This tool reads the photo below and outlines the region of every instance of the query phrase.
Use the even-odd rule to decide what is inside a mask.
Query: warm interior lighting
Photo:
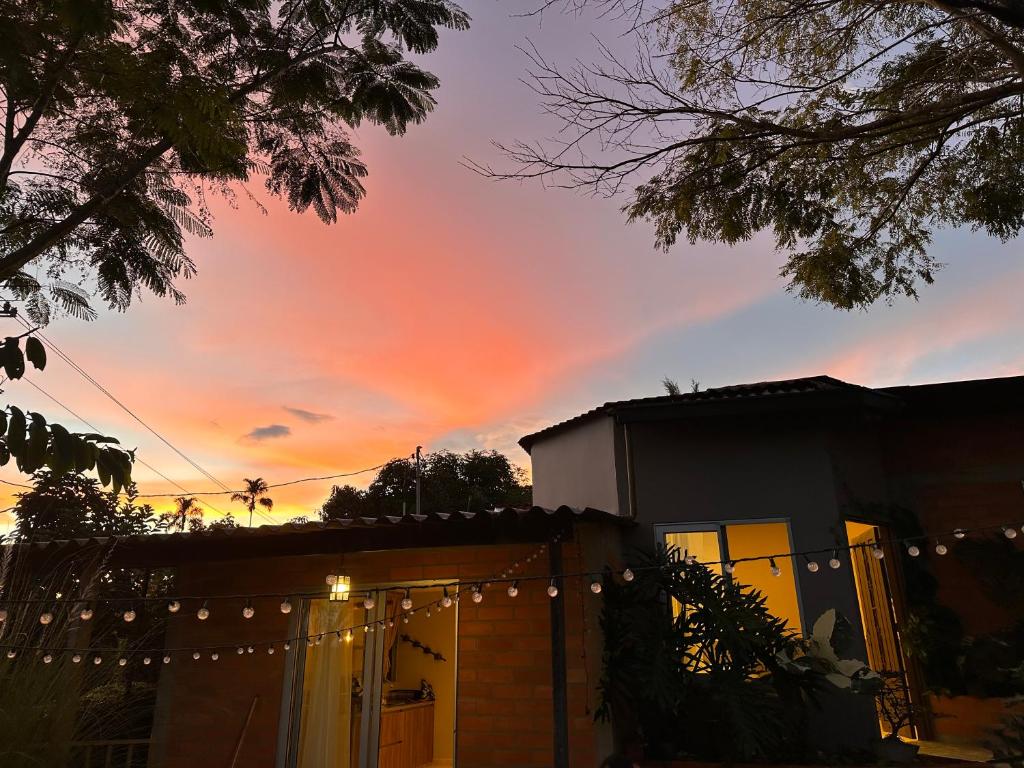
[[[329,599],[332,601],[349,601],[351,585],[351,578],[348,576],[337,576],[335,581],[330,587],[330,592]]]

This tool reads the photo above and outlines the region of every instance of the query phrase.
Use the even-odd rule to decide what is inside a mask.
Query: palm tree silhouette
[[[173,513],[173,524],[178,526],[179,531],[184,531],[188,521],[193,520],[201,520],[203,516],[202,510],[199,506],[196,497],[179,497],[175,499],[175,509]]]
[[[243,491],[231,494],[231,501],[243,502],[249,511],[249,524],[251,528],[253,515],[257,504],[265,508],[269,511],[273,509],[273,500],[266,495],[269,488],[268,484],[261,478],[252,479],[244,478],[245,487]]]

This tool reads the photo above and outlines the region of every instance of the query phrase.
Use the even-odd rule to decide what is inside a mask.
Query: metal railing
[[[72,760],[70,765],[74,768],[146,768],[150,743],[150,739],[113,739],[105,740],[72,742]]]

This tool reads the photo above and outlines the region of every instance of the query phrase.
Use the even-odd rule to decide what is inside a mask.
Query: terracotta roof
[[[505,507],[481,512],[459,511],[419,515],[366,517],[205,531],[141,534],[123,537],[92,537],[32,542],[19,545],[19,551],[32,558],[64,558],[110,550],[117,561],[169,564],[182,561],[242,557],[257,557],[382,549],[545,540],[555,531],[567,530],[575,522],[600,522],[629,526],[631,522],[620,516],[590,508],[580,509],[564,506],[552,509],[533,506],[524,508]]]
[[[666,395],[607,402],[587,412],[545,428],[520,439],[519,445],[528,451],[537,440],[552,433],[598,416],[620,413],[630,409],[730,401],[739,402],[825,393],[844,392],[874,393],[875,391],[863,386],[851,384],[825,375],[777,381],[769,381],[710,388],[696,392],[682,393],[678,395]]]

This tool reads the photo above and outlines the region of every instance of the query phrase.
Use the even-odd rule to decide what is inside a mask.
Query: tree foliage
[[[32,489],[18,495],[13,511],[16,517],[15,536],[20,541],[63,539],[101,535],[127,536],[152,532],[158,527],[159,519],[150,504],[137,504],[134,484],[129,484],[126,495],[103,491],[95,479],[73,473],[61,474],[43,470],[34,473]]]
[[[347,130],[363,123],[379,124],[394,135],[423,120],[433,107],[437,78],[405,57],[435,50],[440,28],[466,29],[469,17],[449,0],[174,0],[0,0],[0,87],[2,91],[3,151],[0,155],[0,286],[26,300],[29,313],[38,323],[48,320],[52,304],[77,317],[94,316],[89,294],[96,293],[107,306],[124,310],[141,289],[182,302],[185,297],[176,283],[196,270],[184,247],[186,237],[212,234],[206,198],[211,191],[231,195],[255,174],[264,176],[267,189],[299,212],[312,207],[325,223],[357,208],[367,170]]]
[[[244,478],[244,490],[231,494],[231,500],[243,503],[249,513],[249,526],[251,527],[254,513],[257,506],[261,506],[269,512],[273,509],[274,501],[268,496],[269,486],[262,478],[249,479]],[[225,524],[221,527],[235,527],[234,524]]]
[[[500,506],[524,506],[530,503],[531,491],[522,469],[512,464],[506,456],[496,451],[471,451],[461,454],[444,450],[423,455],[421,462],[421,503],[423,513],[448,512],[456,510],[479,511]],[[384,466],[365,492],[350,485],[335,486],[319,513],[323,520],[363,516],[398,515],[415,512],[415,495],[416,473],[414,462],[407,459],[395,459]]]
[[[847,309],[916,294],[941,266],[930,252],[932,233],[938,227],[968,227],[1005,240],[1019,235],[1024,220],[1024,6],[1016,0],[666,0],[654,7],[630,0],[609,3],[637,15],[642,41],[634,63],[605,50],[604,62],[562,70],[533,49],[533,85],[547,109],[564,124],[558,140],[506,147],[518,166],[512,177],[548,177],[552,182],[610,193],[632,188],[627,217],[654,222],[657,244],[668,249],[680,237],[733,244],[767,231],[788,259],[782,270],[791,290],[803,297]]]

